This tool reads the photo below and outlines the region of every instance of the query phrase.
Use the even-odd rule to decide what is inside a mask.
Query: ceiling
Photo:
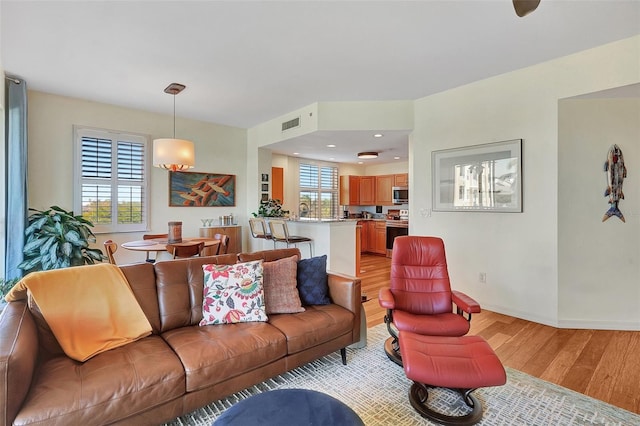
[[[30,89],[172,115],[174,101],[162,91],[170,82],[182,82],[188,88],[176,98],[176,115],[209,122],[249,128],[317,101],[411,100],[640,33],[640,2],[633,0],[542,0],[537,10],[524,18],[517,17],[509,0],[407,1],[145,1],[19,1],[3,0],[0,4],[1,24],[1,61],[5,72],[25,79]],[[292,152],[308,147],[306,157],[353,163],[355,152],[374,149],[370,133],[333,132],[315,134],[288,144]],[[381,131],[387,136],[375,141],[383,152],[407,158],[407,134]],[[328,143],[337,144],[337,148],[325,148]]]

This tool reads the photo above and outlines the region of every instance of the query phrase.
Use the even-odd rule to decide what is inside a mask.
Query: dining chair
[[[217,234],[214,234],[214,239],[216,239],[220,241],[217,249],[216,255],[223,254],[227,254],[228,252],[229,236],[224,234],[219,233],[215,233]]]
[[[110,263],[115,265],[116,263],[114,256],[114,254],[117,250],[118,247],[116,243],[115,243],[110,239],[104,242],[105,251],[108,259]]]
[[[310,257],[313,257],[313,239],[308,237],[291,235],[289,234],[288,227],[286,221],[278,219],[273,219],[269,221],[269,226],[271,231],[271,235],[274,242],[274,248],[276,243],[277,242],[281,242],[286,243],[287,247],[301,243],[308,243],[310,250]]]
[[[143,236],[143,240],[158,239],[168,239],[168,234],[144,234]],[[156,261],[156,258],[151,258],[150,255],[153,252],[147,251],[146,254],[146,262],[153,263]]]
[[[264,218],[259,217],[257,218],[249,218],[250,228],[251,234],[253,238],[257,238],[269,240],[273,240],[272,235],[267,231],[268,227]],[[274,249],[275,247],[275,239],[274,242]]]
[[[186,258],[196,256],[201,256],[203,252],[205,246],[205,242],[197,242],[193,243],[167,244],[166,247],[167,252],[175,259],[178,258]]]

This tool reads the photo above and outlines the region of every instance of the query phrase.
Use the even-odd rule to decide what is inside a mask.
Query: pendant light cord
[[[175,138],[176,133],[176,107],[175,109],[176,101],[175,99],[176,97],[174,93],[173,106],[173,136],[175,140],[176,136]]]

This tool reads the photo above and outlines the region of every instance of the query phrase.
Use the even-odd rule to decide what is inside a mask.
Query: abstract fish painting
[[[602,219],[603,222],[614,215],[624,222],[626,221],[618,206],[621,199],[624,199],[623,187],[623,183],[627,173],[622,152],[618,146],[615,144],[610,147],[604,167],[607,179],[607,187],[604,196],[609,198],[608,202],[610,207],[604,215]]]

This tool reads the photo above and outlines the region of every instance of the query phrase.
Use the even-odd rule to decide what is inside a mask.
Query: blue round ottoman
[[[311,426],[340,425],[365,425],[358,415],[349,407],[331,396],[315,391],[303,389],[279,389],[258,394],[237,403],[223,413],[212,425],[217,426],[279,426],[286,425],[290,426],[305,425]]]

